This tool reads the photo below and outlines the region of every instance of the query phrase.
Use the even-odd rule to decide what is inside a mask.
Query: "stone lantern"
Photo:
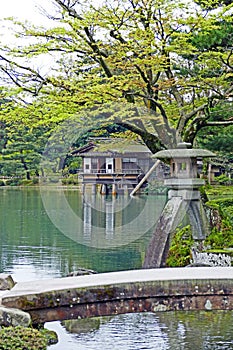
[[[180,143],[176,149],[162,150],[153,155],[153,158],[162,159],[160,160],[169,161],[170,165],[170,178],[164,180],[164,185],[173,191],[169,191],[169,197],[171,197],[178,194],[174,191],[179,191],[182,196],[187,199],[192,199],[200,194],[199,192],[194,194],[193,192],[198,189],[205,184],[204,179],[198,178],[197,159],[200,158],[208,158],[215,157],[215,154],[207,150],[203,149],[194,149],[190,148],[192,144],[186,143]],[[181,192],[183,190],[187,190],[185,191]]]
[[[160,216],[153,236],[146,254],[144,265],[145,268],[154,267],[159,267],[164,266],[169,248],[172,235],[186,214],[188,215],[192,231],[193,240],[202,241],[205,239],[208,232],[208,223],[202,203],[199,188],[206,182],[202,179],[198,178],[197,161],[198,158],[210,158],[216,155],[208,150],[200,149],[192,149],[191,144],[185,143],[180,143],[176,149],[163,150],[154,154],[152,158],[160,159],[170,163],[170,177],[164,180],[164,184],[168,187],[168,201]]]

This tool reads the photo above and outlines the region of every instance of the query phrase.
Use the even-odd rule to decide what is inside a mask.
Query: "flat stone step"
[[[203,280],[216,279],[218,280],[233,279],[233,267],[193,267],[191,268],[170,268],[146,269],[123,271],[97,274],[72,277],[38,280],[27,282],[18,282],[11,290],[4,292],[4,297],[16,297],[20,295],[26,295],[35,294],[53,291],[66,290],[74,288],[84,288],[93,286],[103,286],[107,285],[131,283],[153,281],[165,281],[194,280],[192,279]]]

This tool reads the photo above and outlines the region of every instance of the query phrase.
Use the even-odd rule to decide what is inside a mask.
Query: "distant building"
[[[82,168],[79,172],[79,177],[83,184],[102,185],[102,191],[106,191],[109,190],[118,192],[122,190],[128,190],[134,188],[154,163],[155,162],[151,159],[152,153],[145,145],[124,139],[96,138],[87,145],[71,152],[72,156],[77,156],[82,157]]]

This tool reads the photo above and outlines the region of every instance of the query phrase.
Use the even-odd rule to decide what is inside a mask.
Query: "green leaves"
[[[3,56],[0,62],[3,73],[22,90],[18,96],[22,96],[22,91],[34,94],[33,101],[23,110],[21,106],[15,106],[25,124],[38,125],[45,124],[52,127],[73,115],[78,119],[82,117],[82,110],[96,108],[106,104],[135,104],[140,107],[144,105],[148,111],[141,119],[141,125],[137,132],[145,142],[152,136],[155,144],[173,148],[180,139],[193,143],[201,129],[208,126],[212,111],[223,101],[229,102],[232,97],[232,81],[233,67],[232,42],[233,38],[232,21],[230,14],[231,5],[222,3],[217,12],[212,10],[219,2],[208,2],[208,8],[201,2],[205,9],[190,2],[161,0],[143,1],[120,0],[96,6],[90,1],[72,4],[64,0],[56,1],[58,10],[50,28],[38,28],[17,22],[15,24],[19,30],[19,36],[24,38],[24,47],[8,49],[7,57]],[[52,67],[42,74],[39,69],[35,69],[35,57],[40,60],[52,57],[47,64]],[[124,127],[133,122],[130,114],[127,120],[121,117]],[[104,120],[111,124],[118,115],[111,114]],[[27,64],[22,64],[23,58]],[[219,127],[225,124],[215,124]]]
[[[12,327],[2,328],[0,331],[0,349],[3,350],[8,350],[12,349],[19,350],[23,349],[38,350],[46,350],[47,346],[47,341],[46,336],[41,334],[38,330],[18,326],[16,327]]]
[[[191,256],[191,249],[193,245],[193,241],[191,232],[190,225],[189,225],[182,228],[178,228],[173,236],[167,259],[166,264],[170,267],[179,267],[186,266],[190,264]]]

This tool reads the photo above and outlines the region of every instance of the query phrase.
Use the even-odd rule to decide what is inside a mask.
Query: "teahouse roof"
[[[102,143],[100,138],[99,140],[98,138],[98,142],[92,142],[85,146],[73,151],[71,154],[74,155],[85,156],[83,155],[94,156],[111,156],[114,154],[123,154],[121,155],[132,153],[143,153],[152,154],[152,153],[147,146],[138,143],[133,141],[130,141],[126,139],[107,139],[109,140],[104,139]]]

